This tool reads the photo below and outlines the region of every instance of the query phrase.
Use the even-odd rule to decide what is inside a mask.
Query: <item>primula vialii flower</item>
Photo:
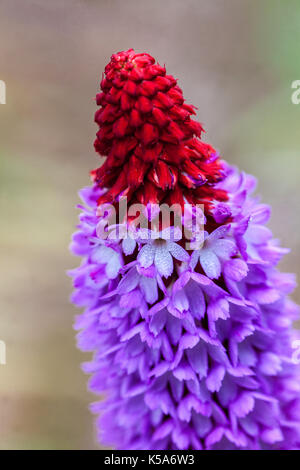
[[[201,140],[202,126],[192,118],[196,108],[185,103],[176,80],[147,53],[138,54],[130,50],[113,55],[105,70],[97,100],[99,107],[94,118],[99,127],[94,149],[106,158],[101,167],[92,171],[93,185],[79,192],[83,202],[78,230],[74,235],[70,250],[83,258],[81,266],[71,272],[75,289],[72,299],[75,304],[86,309],[76,320],[79,349],[94,352],[93,361],[84,365],[85,371],[92,374],[89,389],[101,396],[101,401],[91,407],[98,415],[99,442],[122,449],[300,449],[300,382],[292,323],[298,314],[298,308],[288,297],[295,284],[293,275],[279,273],[275,266],[286,251],[280,247],[265,224],[270,216],[269,208],[250,195],[255,190],[255,179],[228,165],[211,146]],[[128,208],[136,203],[145,206],[144,214],[150,224],[153,217],[152,208],[164,204],[183,209],[189,204],[190,214],[201,206],[203,218],[202,243],[192,248],[186,244],[185,235],[179,233],[173,220],[167,227],[159,222],[157,227],[140,228],[128,209],[128,217],[119,217],[106,238],[99,235],[101,225],[111,207],[120,216],[120,204],[126,198]],[[186,213],[181,219],[185,227],[190,226],[191,218]]]

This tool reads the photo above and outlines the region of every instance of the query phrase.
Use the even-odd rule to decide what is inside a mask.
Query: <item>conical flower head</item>
[[[95,143],[95,149],[102,155],[107,157],[105,163],[98,169],[93,171],[92,175],[99,187],[110,188],[100,199],[98,203],[113,202],[126,195],[129,201],[135,201],[143,204],[165,202],[171,205],[175,203],[183,205],[185,200],[192,203],[203,203],[209,208],[211,199],[226,199],[226,193],[212,186],[222,177],[222,167],[216,151],[212,147],[201,140],[202,126],[191,117],[195,114],[195,108],[185,103],[182,92],[174,78],[148,54],[137,54],[132,50],[113,55],[110,62],[105,69],[105,75],[101,83],[102,93],[97,94],[97,104],[101,106],[94,117],[100,128]]]
[[[130,50],[113,56],[101,84],[102,92],[97,98],[100,108],[95,115],[100,127],[95,145],[97,152],[107,157],[103,165],[92,172],[94,184],[80,192],[82,202],[79,229],[73,236],[71,251],[83,258],[81,266],[71,272],[74,282],[73,302],[86,310],[76,320],[79,347],[85,351],[94,351],[93,361],[83,367],[92,375],[89,386],[92,391],[107,398],[91,407],[100,417],[98,421],[99,439],[102,443],[122,449],[300,449],[300,415],[299,340],[291,324],[298,316],[298,308],[288,296],[295,286],[294,275],[278,272],[276,265],[287,250],[281,248],[266,225],[271,210],[252,196],[256,183],[254,178],[221,161],[215,151],[201,140],[202,127],[191,119],[194,108],[185,104],[175,80],[147,54],[137,54]],[[145,237],[142,230],[122,219],[111,228],[116,237],[100,237],[99,227],[106,221],[101,206],[109,201],[112,208],[126,196],[130,202],[191,205],[182,218],[183,227],[190,227],[196,205],[203,204],[202,244],[195,247],[186,246],[186,238],[173,226]],[[199,226],[192,226],[197,239]]]

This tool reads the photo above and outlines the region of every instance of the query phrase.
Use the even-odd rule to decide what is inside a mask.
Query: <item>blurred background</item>
[[[258,192],[265,202],[274,206],[270,225],[283,244],[293,249],[282,263],[282,269],[300,274],[299,201],[300,106],[291,103],[291,83],[300,78],[300,0],[163,0],[28,0],[0,0],[0,79],[7,83],[7,104],[0,106],[0,340],[6,341],[7,365],[0,365],[0,449],[91,449],[99,447],[95,442],[92,416],[87,405],[95,398],[86,391],[86,379],[79,365],[89,357],[77,351],[72,324],[76,309],[68,303],[72,285],[65,272],[80,262],[68,253],[69,240],[77,220],[78,189],[89,184],[89,170],[100,164],[92,146],[96,129],[92,119],[96,108],[93,98],[98,90],[101,74],[112,53],[133,47],[139,52],[149,52],[177,78],[187,100],[198,107],[198,116],[207,131],[206,140],[214,145],[228,161],[255,175],[259,181]],[[294,293],[294,299],[300,302],[300,291]]]

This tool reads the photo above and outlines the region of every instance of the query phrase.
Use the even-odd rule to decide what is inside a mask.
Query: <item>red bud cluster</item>
[[[212,200],[225,200],[228,194],[213,187],[222,177],[222,164],[215,150],[201,140],[202,125],[191,118],[195,113],[195,108],[185,103],[182,92],[174,78],[147,53],[137,54],[131,49],[112,56],[110,63],[105,67],[105,74],[101,82],[101,92],[96,97],[99,108],[95,115],[95,120],[99,127],[95,144],[96,151],[107,158],[101,167],[92,171],[92,177],[99,187],[108,189],[100,198],[99,204],[106,202],[116,203],[122,196],[126,196],[131,203],[154,203],[181,204],[185,202],[193,204],[203,204],[209,212]]]

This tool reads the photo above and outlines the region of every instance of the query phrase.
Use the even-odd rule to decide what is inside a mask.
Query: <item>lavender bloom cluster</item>
[[[77,317],[78,345],[81,350],[94,352],[93,360],[83,366],[86,373],[92,374],[89,384],[90,391],[106,399],[92,405],[92,410],[99,415],[97,426],[101,443],[120,449],[300,449],[300,393],[299,366],[293,359],[293,341],[296,336],[291,324],[298,316],[298,308],[287,296],[295,287],[295,276],[277,271],[276,265],[287,250],[281,248],[266,225],[271,210],[250,194],[255,190],[255,178],[225,164],[226,177],[215,186],[228,191],[229,201],[215,204],[214,218],[221,226],[207,236],[201,249],[188,253],[176,240],[168,241],[163,238],[142,243],[137,240],[100,240],[95,232],[99,219],[96,214],[100,190],[92,186],[79,193],[85,205],[81,206],[80,223],[71,245],[72,253],[83,257],[82,265],[71,272],[75,289],[72,300],[78,307],[85,307],[84,313]]]

